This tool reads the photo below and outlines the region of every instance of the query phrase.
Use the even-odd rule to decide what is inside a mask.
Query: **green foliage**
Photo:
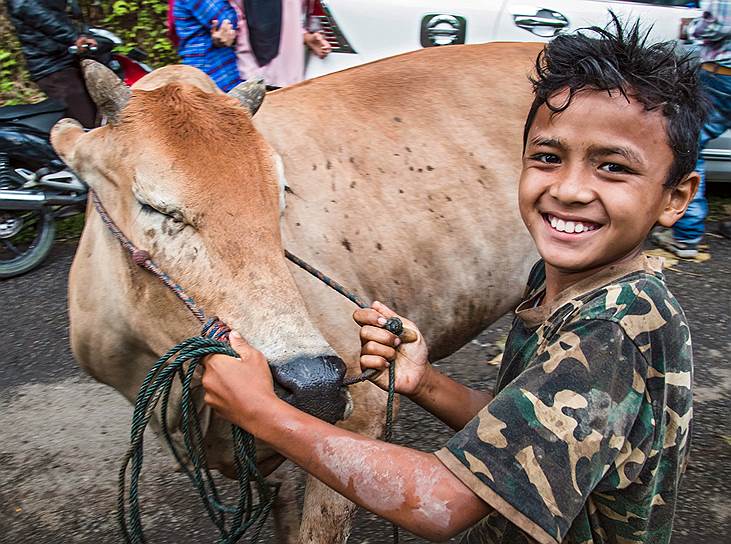
[[[123,39],[124,45],[118,48],[120,53],[127,53],[137,46],[148,54],[147,63],[154,67],[180,62],[174,47],[167,37],[167,0],[79,0],[85,23],[91,26],[100,26],[113,32]],[[43,96],[39,89],[30,81],[14,30],[6,15],[4,2],[0,2],[0,92],[0,106],[41,100]]]
[[[111,2],[102,0],[81,1],[82,6],[86,5],[86,12],[96,16],[96,20],[103,26],[121,37],[126,44],[119,49],[121,53],[126,53],[135,47],[139,47],[149,54],[147,63],[155,67],[180,62],[174,47],[167,37],[167,14],[168,4],[167,0],[116,0]]]

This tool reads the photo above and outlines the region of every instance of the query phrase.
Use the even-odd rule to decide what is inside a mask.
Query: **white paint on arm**
[[[394,511],[403,507],[406,497],[405,482],[403,476],[394,470],[384,466],[372,467],[366,461],[378,455],[380,448],[378,443],[371,443],[349,437],[335,436],[326,438],[315,447],[315,453],[322,465],[346,488],[352,488],[356,496],[363,504],[380,511]]]
[[[443,529],[448,529],[450,525],[451,517],[448,501],[437,496],[435,492],[439,485],[441,477],[439,467],[433,466],[425,470],[417,468],[414,475],[415,496],[419,498],[419,506],[416,511],[416,513],[423,515],[425,519],[437,525]]]
[[[451,476],[435,457],[435,465],[424,466],[417,462],[404,466],[403,462],[391,462],[393,453],[386,450],[395,446],[382,443],[341,436],[330,436],[315,446],[315,455],[324,468],[329,471],[345,490],[352,490],[351,498],[371,511],[395,520],[411,531],[421,529],[431,533],[450,533],[450,527],[459,501],[454,497],[445,497],[444,494],[454,491],[452,483],[448,481]]]

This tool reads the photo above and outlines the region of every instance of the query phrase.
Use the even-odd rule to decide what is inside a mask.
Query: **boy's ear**
[[[694,171],[689,174],[676,186],[669,190],[668,200],[657,221],[663,227],[671,227],[682,217],[697,191],[701,180],[700,174]]]

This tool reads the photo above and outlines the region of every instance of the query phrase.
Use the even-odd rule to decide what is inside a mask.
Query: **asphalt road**
[[[75,364],[69,351],[66,309],[66,278],[75,247],[72,243],[58,244],[44,266],[22,277],[0,282],[0,306],[6,330],[0,358],[0,543],[66,543],[83,544],[120,542],[114,518],[117,468],[127,445],[131,408],[117,393],[85,376]],[[695,359],[695,423],[691,464],[682,486],[672,544],[710,544],[727,542],[731,516],[731,369],[731,325],[731,241],[709,236],[711,259],[703,263],[681,262],[668,271],[668,283],[685,309],[692,328]],[[188,487],[184,476],[171,470],[171,463],[154,440],[148,440],[142,497],[149,542],[162,544],[214,542],[214,533]],[[472,385],[491,386],[497,368],[485,363],[495,355],[510,323],[505,317],[461,351],[439,364],[443,370]],[[396,442],[426,450],[437,450],[450,435],[449,430],[406,401],[395,429]],[[357,517],[350,543],[390,543],[390,525],[362,511]],[[423,542],[409,535],[403,535],[402,542]]]

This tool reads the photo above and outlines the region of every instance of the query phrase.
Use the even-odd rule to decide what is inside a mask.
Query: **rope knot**
[[[232,330],[227,325],[216,316],[209,319],[205,324],[201,332],[201,337],[208,338],[224,342],[229,342],[229,334]]]
[[[139,266],[143,266],[151,258],[149,253],[145,250],[139,249],[134,249],[132,253],[132,258],[133,262]]]

